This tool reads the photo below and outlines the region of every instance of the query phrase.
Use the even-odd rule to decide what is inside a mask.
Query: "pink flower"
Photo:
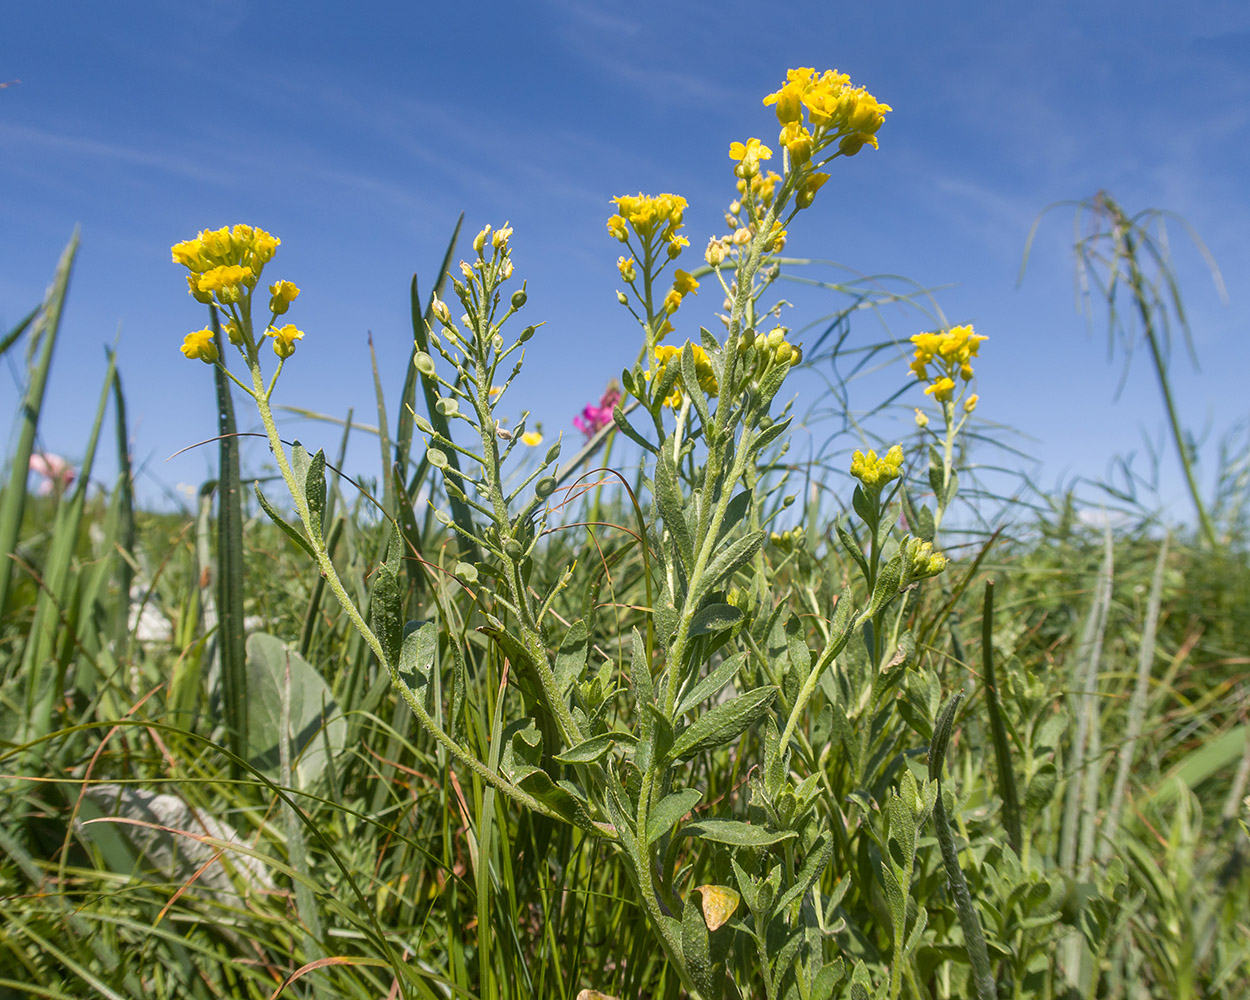
[[[31,454],[29,462],[29,469],[43,480],[36,491],[40,495],[48,495],[54,492],[61,493],[73,483],[77,474],[74,468],[63,458],[57,455],[42,453]]]
[[[589,438],[594,436],[599,430],[613,422],[613,410],[622,397],[617,381],[613,379],[609,384],[598,405],[587,404],[580,415],[573,419],[574,426]]]

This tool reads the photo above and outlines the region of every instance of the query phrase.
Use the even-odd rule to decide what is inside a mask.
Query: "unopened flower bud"
[[[486,239],[488,238],[491,232],[491,228],[488,224],[474,239],[472,245],[475,252],[481,253],[484,248]]]
[[[707,248],[705,252],[705,259],[708,264],[713,267],[717,267],[724,261],[726,254],[725,248],[720,240],[714,238],[709,240]]]
[[[618,290],[616,293],[617,300],[623,306],[628,304],[628,299],[624,292]]]
[[[449,324],[451,320],[450,312],[448,306],[440,299],[435,297],[431,304],[431,312],[434,317],[444,324]]]

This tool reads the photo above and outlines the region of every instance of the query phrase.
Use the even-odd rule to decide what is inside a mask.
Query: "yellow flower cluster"
[[[648,196],[641,194],[634,196],[622,196],[612,199],[619,211],[609,219],[607,224],[609,232],[615,239],[625,243],[628,239],[628,227],[633,229],[645,247],[650,247],[653,239],[661,239],[667,242],[667,252],[670,259],[675,259],[689,243],[686,238],[677,234],[683,225],[683,215],[688,202],[682,197],[670,194]]]
[[[843,155],[854,155],[865,145],[878,146],[876,135],[891,107],[878,101],[862,87],[853,87],[848,75],[831,70],[818,75],[812,67],[788,70],[786,83],[776,92],[764,98],[764,105],[774,105],[782,129],[779,140],[789,153],[793,164],[799,167],[836,139]]]
[[[764,105],[775,105],[781,128],[778,141],[788,155],[788,170],[799,174],[795,192],[795,205],[800,209],[810,207],[818,190],[829,180],[829,175],[814,169],[814,161],[821,163],[820,154],[836,143],[838,149],[833,155],[855,155],[864,145],[879,146],[876,135],[891,107],[878,101],[863,88],[852,86],[848,75],[832,70],[819,74],[812,68],[798,68],[787,71],[787,80],[780,89],[764,98]],[[729,156],[738,163],[735,169],[740,195],[768,204],[772,196],[771,186],[756,188],[760,179],[759,161],[771,158],[772,150],[753,137],[746,143],[732,143]]]
[[[690,343],[694,357],[696,376],[700,387],[708,397],[718,396],[719,385],[709,356],[701,345]],[[656,348],[656,366],[654,371],[649,370],[644,374],[647,380],[654,378],[658,381],[662,380],[669,362],[680,365],[680,359],[684,346],[663,345]],[[664,402],[675,410],[681,405],[683,394],[679,384],[676,382]]]
[[[904,455],[901,445],[894,445],[884,456],[878,457],[874,450],[869,450],[867,455],[857,449],[853,454],[850,470],[852,476],[859,480],[864,487],[870,491],[878,492],[890,481],[899,478],[904,460]]]
[[[908,570],[908,578],[914,580],[922,579],[939,574],[947,567],[948,559],[944,554],[934,551],[932,542],[924,541],[917,544],[913,544],[907,553],[909,565]]]
[[[215,300],[222,305],[237,303],[255,287],[264,266],[273,256],[280,241],[263,230],[240,224],[214,231],[201,231],[195,239],[178,243],[171,248],[173,262],[185,265],[191,273],[188,277],[190,293],[199,301],[207,304]]]
[[[280,240],[261,229],[242,224],[232,227],[202,231],[193,239],[175,244],[171,249],[173,261],[187,267],[190,294],[199,302],[219,305],[226,314],[222,327],[230,343],[241,348],[246,353],[250,351],[250,297],[260,278],[264,266],[273,258]],[[211,330],[205,329],[187,335],[181,349],[185,357],[215,363],[219,355]],[[271,320],[286,313],[301,290],[290,281],[280,280],[269,285]],[[292,324],[278,328],[268,326],[264,335],[273,338],[273,348],[278,357],[285,359],[295,351],[295,343],[305,335]]]
[[[957,377],[968,383],[975,374],[970,360],[978,356],[979,344],[989,338],[975,333],[971,324],[951,328],[944,332],[921,333],[910,338],[916,348],[910,368],[920,381],[930,383],[924,391],[939,402],[945,403],[953,398]],[[976,407],[977,397],[971,395],[964,405],[968,412]],[[928,371],[931,365],[937,369],[935,373]]]

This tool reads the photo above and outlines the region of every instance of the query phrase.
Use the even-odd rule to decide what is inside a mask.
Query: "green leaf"
[[[839,518],[835,525],[838,536],[845,550],[852,556],[866,579],[869,573],[869,566],[860,544],[846,523],[846,518]]]
[[[433,621],[409,621],[404,627],[400,654],[398,660],[398,670],[403,674],[414,674],[428,684],[434,670],[438,647],[438,629]]]
[[[310,544],[299,531],[286,521],[284,517],[273,507],[262,492],[258,481],[253,481],[254,492],[262,509],[271,520],[294,542],[311,558],[316,558],[315,553]]]
[[[696,789],[689,788],[676,791],[666,796],[652,809],[648,818],[644,848],[657,840],[692,809],[702,797],[703,793]]]
[[[879,573],[875,584],[871,601],[866,614],[869,619],[875,616],[897,595],[902,571],[902,556],[897,554],[889,560]]]
[[[703,582],[709,588],[717,587],[754,556],[764,542],[765,534],[764,530],[757,530],[740,538],[723,549],[713,557],[706,569]]]
[[[688,634],[692,637],[711,634],[726,630],[741,622],[744,616],[741,609],[729,604],[717,603],[702,606],[692,618]]]
[[[323,530],[323,515],[326,505],[325,458],[323,450],[319,449],[312,458],[305,477],[305,498],[309,507],[314,534],[320,538]]]
[[[632,734],[621,732],[608,732],[590,738],[579,743],[560,754],[554,755],[557,761],[568,764],[590,763],[599,760],[609,752],[614,744],[619,743],[637,744],[638,738]]]
[[[571,625],[563,638],[556,656],[555,673],[559,693],[563,696],[585,671],[589,648],[588,640],[589,632],[587,622],[583,619]]]
[[[676,542],[681,559],[687,568],[692,567],[694,562],[693,545],[685,515],[683,499],[681,495],[677,470],[669,447],[663,447],[656,463],[654,482],[656,504],[665,527]]]
[[[618,403],[613,410],[613,420],[618,429],[634,442],[651,454],[657,454],[658,448],[635,430],[625,416],[621,407]]]
[[[759,434],[752,443],[751,449],[753,453],[759,453],[770,444],[787,431],[792,421],[792,417],[775,422]]]
[[[680,717],[701,703],[714,696],[735,677],[747,659],[747,653],[743,651],[727,658],[685,695],[678,704],[675,716]]]
[[[347,724],[336,704],[329,686],[310,663],[276,637],[260,632],[249,635],[246,642],[248,759],[256,767],[272,776],[279,772],[282,738],[287,739],[294,772],[301,788],[309,788],[346,744]],[[281,729],[283,698],[288,702],[290,729],[284,736]]]
[[[723,704],[716,706],[698,718],[676,738],[670,752],[671,759],[676,760],[688,759],[705,750],[720,746],[735,739],[763,716],[777,695],[778,689],[772,685],[754,690]]]
[[[720,843],[732,846],[754,848],[768,846],[798,837],[795,831],[775,831],[745,822],[726,819],[706,819],[686,824],[680,829],[681,836],[689,836],[715,843]]]

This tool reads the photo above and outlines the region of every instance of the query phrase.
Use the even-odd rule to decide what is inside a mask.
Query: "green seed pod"
[[[504,545],[504,552],[511,558],[518,561],[524,557],[524,548],[521,543],[514,538],[510,538]]]
[[[535,326],[531,325],[522,330],[518,338],[518,342],[524,343],[532,338],[536,330]]]
[[[763,415],[758,422],[758,428],[761,430],[768,430],[774,423],[773,419],[767,415]]]
[[[470,563],[464,562],[458,562],[455,567],[455,575],[465,582],[471,584],[476,583],[479,575],[476,567]]]
[[[545,499],[551,495],[555,490],[556,486],[556,478],[549,475],[538,480],[535,486],[535,493],[541,499]]]
[[[459,411],[458,402],[455,398],[440,398],[436,404],[436,409],[443,415],[447,417],[452,417],[457,415]]]
[[[427,458],[430,465],[436,468],[443,469],[447,467],[448,463],[448,456],[442,451],[435,448],[429,448],[427,451]]]
[[[513,293],[511,297],[511,305],[514,310],[518,310],[526,304],[527,300],[527,295],[526,290],[522,289]]]

